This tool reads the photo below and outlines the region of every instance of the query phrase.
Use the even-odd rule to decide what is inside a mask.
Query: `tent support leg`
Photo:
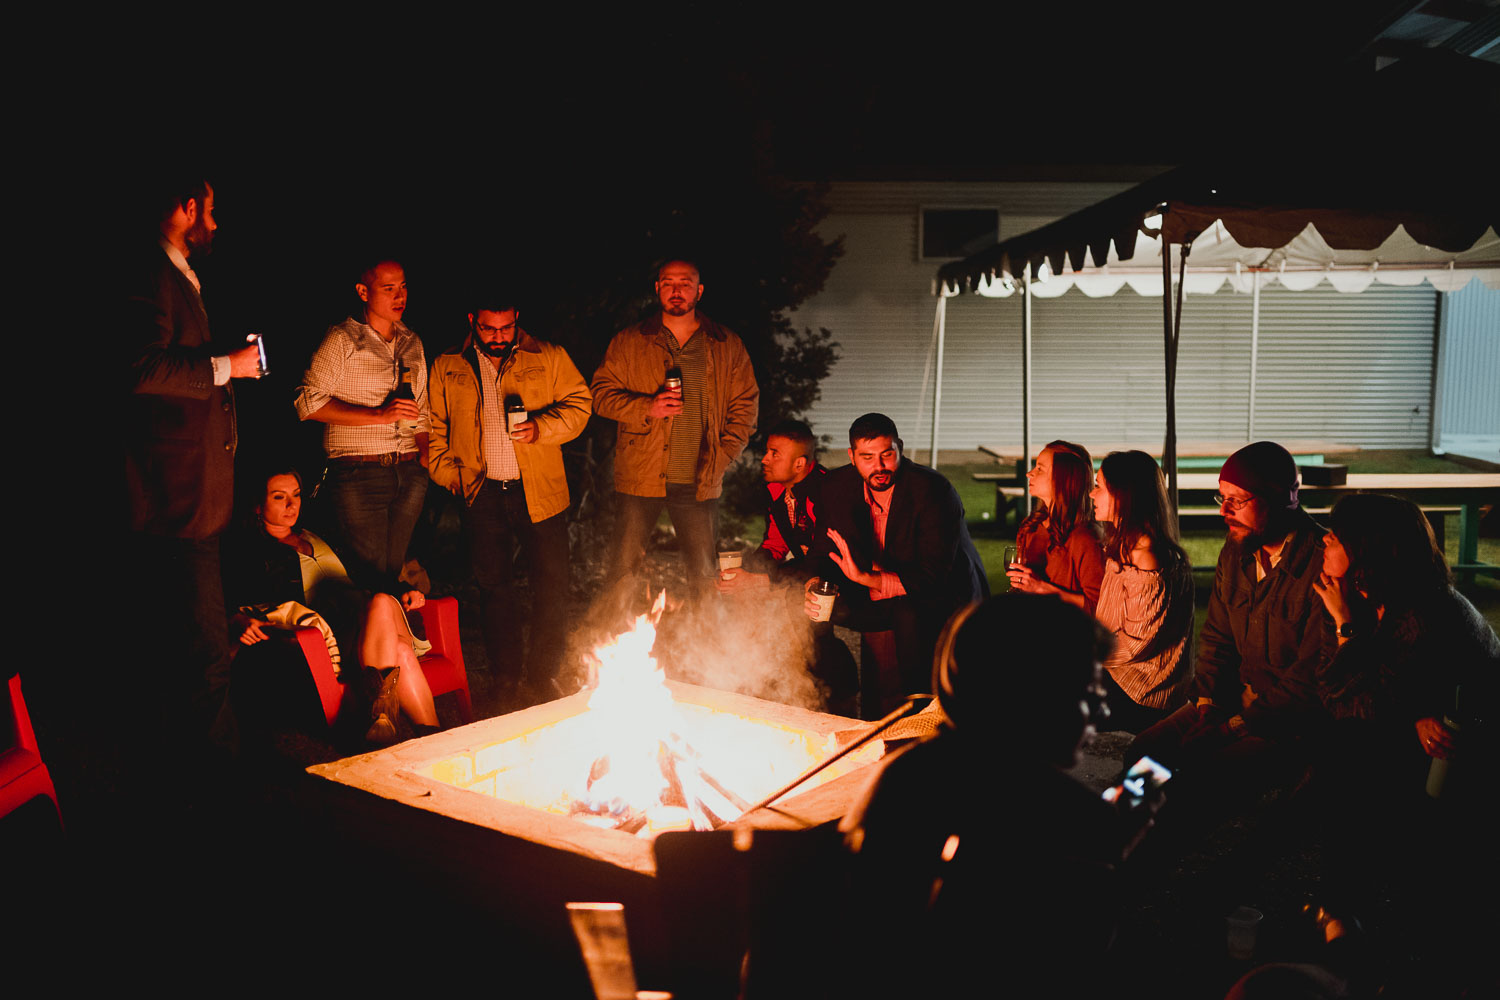
[[[1031,349],[1032,343],[1032,294],[1030,265],[1026,264],[1023,273],[1022,319],[1022,419],[1023,423],[1022,436],[1023,453],[1019,470],[1022,474],[1023,497],[1018,516],[1018,523],[1031,512],[1031,497],[1029,489],[1029,479],[1024,475],[1031,467],[1032,448],[1031,435],[1031,399],[1032,377]]]
[[[1255,441],[1255,415],[1257,382],[1261,284],[1259,271],[1251,271],[1252,287],[1252,304],[1248,407],[1246,441]]]
[[[931,467],[936,471],[938,464],[938,441],[945,341],[946,296],[939,295],[935,321],[936,329],[936,355],[930,462]]]

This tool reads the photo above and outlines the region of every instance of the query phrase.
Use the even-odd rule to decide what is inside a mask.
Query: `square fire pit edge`
[[[307,773],[419,809],[553,849],[567,852],[654,877],[653,841],[617,830],[594,827],[572,818],[524,806],[460,786],[472,776],[473,760],[487,749],[585,713],[590,692],[584,691],[565,698],[376,751],[308,768]],[[872,724],[694,685],[668,681],[673,697],[681,704],[824,736],[843,731],[864,731]],[[842,816],[864,784],[864,767],[809,790],[796,793],[779,803],[775,811],[764,810],[729,825],[739,827],[782,828],[821,823]]]

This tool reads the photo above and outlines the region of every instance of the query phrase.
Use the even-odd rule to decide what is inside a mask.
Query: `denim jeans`
[[[364,589],[379,590],[390,588],[401,571],[412,532],[422,511],[428,480],[427,472],[418,461],[409,461],[390,466],[367,463],[335,462],[330,463],[327,488],[342,542],[340,552],[353,581]]]
[[[520,483],[506,489],[486,480],[472,506],[465,508],[464,518],[473,575],[481,594],[481,628],[492,675],[514,683],[524,679],[533,686],[543,686],[557,676],[566,644],[569,571],[569,545],[565,511],[535,524],[531,521]],[[526,621],[519,612],[513,580],[513,560],[518,539],[524,547],[524,562],[531,589],[530,636],[523,663],[522,627]]]
[[[693,592],[685,596],[698,600],[715,593],[715,579],[717,575],[717,498],[698,502],[694,484],[667,484],[665,498],[648,498],[618,493],[614,551],[609,579],[614,582],[639,571],[644,558],[645,544],[664,506],[667,510],[675,530],[687,577]]]

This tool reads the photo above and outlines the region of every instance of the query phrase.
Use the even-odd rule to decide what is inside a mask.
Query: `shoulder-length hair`
[[[1101,463],[1100,472],[1114,508],[1114,526],[1106,539],[1104,555],[1122,565],[1134,565],[1131,556],[1143,536],[1147,539],[1158,564],[1166,594],[1165,616],[1155,635],[1131,662],[1144,662],[1154,658],[1165,648],[1175,643],[1191,626],[1193,607],[1193,589],[1190,560],[1179,541],[1177,521],[1170,506],[1165,480],[1155,459],[1142,451],[1111,452]]]
[[[1417,505],[1403,498],[1380,494],[1352,494],[1341,499],[1333,508],[1328,523],[1348,555],[1351,584],[1374,604],[1389,609],[1408,609],[1449,587],[1450,571],[1428,520]]]
[[[1052,500],[1048,503],[1047,522],[1050,547],[1056,548],[1064,546],[1068,538],[1077,528],[1091,524],[1093,520],[1092,502],[1089,497],[1092,481],[1092,463],[1088,451],[1079,445],[1059,440],[1048,443],[1044,450],[1052,451]]]

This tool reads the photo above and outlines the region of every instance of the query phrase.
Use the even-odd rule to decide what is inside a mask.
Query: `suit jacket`
[[[927,629],[935,629],[960,607],[989,595],[987,576],[967,530],[962,503],[952,486],[940,473],[902,458],[891,489],[884,550],[879,560],[882,569],[896,573]],[[818,575],[834,580],[841,588],[836,608],[844,606],[847,617],[842,623],[867,632],[889,627],[881,623],[880,601],[870,601],[867,588],[850,584],[827,556],[833,551],[826,528],[836,528],[846,541],[857,564],[868,571],[875,561],[876,541],[862,478],[852,464],[830,471],[822,487],[822,513],[814,555]]]
[[[144,256],[126,304],[121,343],[127,354],[127,395],[123,425],[129,529],[153,535],[198,539],[216,536],[228,524],[233,504],[233,464],[237,438],[233,396],[228,386],[214,386],[211,356],[229,351],[213,342],[200,294],[158,246]]]

